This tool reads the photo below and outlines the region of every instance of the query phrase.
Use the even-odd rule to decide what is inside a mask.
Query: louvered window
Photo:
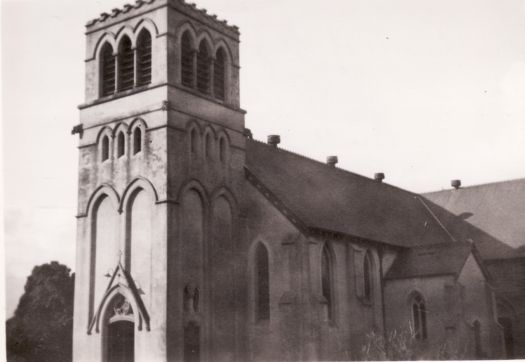
[[[193,73],[193,59],[194,53],[192,48],[192,44],[191,37],[189,32],[185,32],[182,37],[181,46],[181,76],[182,84],[186,86],[192,87],[193,85],[194,74]]]
[[[224,52],[222,48],[217,51],[214,63],[214,84],[213,82],[214,90],[214,95],[217,99],[224,100],[225,90],[225,56]]]
[[[146,85],[151,83],[152,67],[152,44],[151,37],[150,33],[146,30],[142,30],[138,38],[137,43],[137,85],[139,86]]]
[[[113,50],[110,44],[106,43],[103,47],[100,54],[101,54],[100,65],[101,71],[100,75],[101,87],[101,96],[107,96],[113,94],[115,90],[115,58],[113,54]]]
[[[117,139],[117,157],[121,157],[124,156],[125,152],[125,136],[123,132],[119,132]]]
[[[133,134],[133,153],[136,154],[141,151],[142,145],[142,132],[140,128],[138,127],[134,129]]]
[[[200,92],[205,93],[209,93],[210,89],[210,54],[209,49],[205,41],[202,41],[200,44],[198,53],[197,54],[197,88]]]
[[[269,273],[269,265],[268,252],[266,248],[263,244],[258,244],[256,251],[256,291],[256,321],[267,320],[270,318],[270,296]]]
[[[120,42],[118,57],[119,62],[118,69],[118,73],[119,77],[118,81],[119,87],[119,91],[130,90],[134,85],[134,53],[132,48],[130,39],[126,35]]]

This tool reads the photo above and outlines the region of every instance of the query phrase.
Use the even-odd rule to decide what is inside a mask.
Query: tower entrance
[[[135,325],[133,315],[133,311],[128,301],[121,295],[117,295],[109,308],[108,313],[110,316],[107,321],[106,329],[105,352],[106,362],[134,362],[134,345]]]

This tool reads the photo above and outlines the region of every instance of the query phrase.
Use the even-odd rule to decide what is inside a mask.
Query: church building
[[[86,23],[86,78],[85,101],[80,107],[80,123],[72,129],[79,137],[79,171],[73,349],[74,361],[282,361],[356,360],[366,358],[363,349],[372,334],[387,341],[395,333],[409,332],[422,358],[486,358],[525,357],[525,318],[519,308],[525,294],[525,256],[514,247],[525,244],[525,231],[517,230],[523,221],[513,223],[517,244],[510,246],[505,237],[484,228],[490,224],[491,210],[472,202],[493,191],[470,194],[462,187],[422,196],[385,183],[381,172],[370,178],[338,168],[334,155],[322,163],[280,148],[280,136],[270,135],[265,142],[256,141],[246,127],[239,99],[239,29],[183,0],[136,0]],[[525,181],[511,190],[525,199]],[[512,220],[524,219],[525,209],[517,216],[509,205]],[[495,200],[492,204],[497,212],[504,213]],[[500,231],[508,230],[502,223],[495,224]]]

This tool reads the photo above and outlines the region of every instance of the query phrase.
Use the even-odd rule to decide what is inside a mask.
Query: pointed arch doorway
[[[117,294],[108,307],[108,316],[106,319],[104,345],[104,361],[109,362],[134,362],[134,350],[135,328],[133,309],[130,304],[123,295]]]

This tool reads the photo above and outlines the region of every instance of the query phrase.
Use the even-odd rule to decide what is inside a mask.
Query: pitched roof
[[[450,190],[427,193],[423,195],[426,199],[450,212],[482,232],[472,236],[477,246],[484,258],[509,257],[520,255],[513,249],[525,245],[525,179],[519,179],[510,181],[501,182]],[[501,241],[499,246],[493,240]]]
[[[406,247],[450,242],[451,238],[436,221],[414,193],[318,162],[282,149],[273,147],[257,141],[247,140],[246,168],[309,228],[325,230],[398,246]]]
[[[468,257],[472,251],[472,247],[469,243],[463,242],[456,242],[416,247],[409,249],[403,250],[395,260],[392,266],[386,274],[386,279],[396,279],[445,275],[459,275]]]

